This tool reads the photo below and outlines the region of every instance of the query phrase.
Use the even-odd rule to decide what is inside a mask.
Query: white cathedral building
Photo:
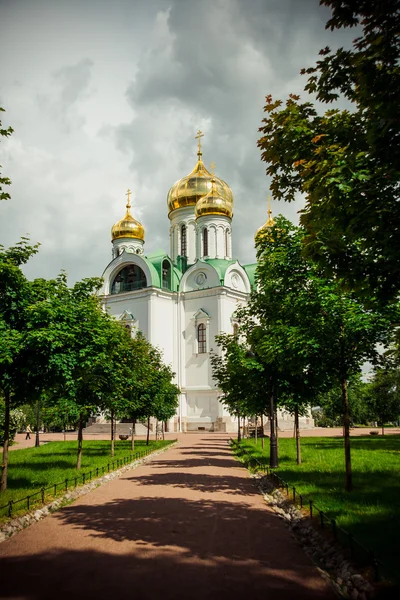
[[[246,303],[254,282],[256,264],[243,265],[232,257],[232,225],[234,202],[232,191],[226,182],[207,170],[203,162],[200,140],[202,133],[198,132],[198,145],[197,162],[190,174],[178,180],[169,191],[167,199],[168,216],[170,221],[170,253],[160,250],[147,254],[144,249],[145,233],[143,226],[132,216],[129,189],[125,216],[112,227],[112,259],[103,274],[104,284],[101,293],[107,310],[118,319],[123,320],[132,330],[139,329],[151,343],[163,352],[164,362],[172,366],[180,392],[178,413],[168,424],[169,431],[234,431],[238,426],[218,398],[221,394],[212,377],[210,350],[219,351],[213,339],[220,333],[232,333],[236,329],[235,312],[238,306]],[[279,427],[292,427],[292,417],[281,414]],[[312,419],[302,419],[302,426],[310,426]]]

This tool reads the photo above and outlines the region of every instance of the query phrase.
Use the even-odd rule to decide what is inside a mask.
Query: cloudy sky
[[[299,75],[300,68],[314,64],[320,47],[346,45],[355,32],[330,33],[323,29],[331,11],[320,7],[318,0],[112,0],[0,0],[0,41],[1,71],[0,106],[4,106],[3,126],[11,125],[16,130],[11,138],[0,140],[0,162],[3,174],[12,178],[11,201],[0,203],[0,243],[8,247],[25,234],[42,244],[40,253],[31,260],[25,272],[31,277],[54,277],[62,268],[68,272],[71,284],[79,278],[100,275],[111,258],[110,227],[124,215],[126,188],[133,190],[133,213],[146,226],[146,252],[170,246],[166,199],[171,184],[192,170],[196,159],[196,130],[203,130],[203,157],[207,166],[215,160],[216,174],[229,183],[236,199],[233,232],[234,256],[244,264],[255,261],[253,238],[255,230],[266,220],[266,199],[269,183],[257,144],[266,94],[285,99],[290,92],[301,92],[306,79]],[[273,209],[296,221],[301,199],[297,205],[280,204]]]

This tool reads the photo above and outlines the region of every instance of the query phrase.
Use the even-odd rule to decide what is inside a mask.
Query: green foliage
[[[329,516],[336,519],[338,525],[346,529],[369,548],[386,564],[397,572],[399,559],[399,543],[400,525],[398,517],[400,510],[400,481],[398,474],[400,467],[400,436],[390,435],[384,436],[352,437],[352,457],[354,477],[354,489],[349,493],[343,492],[343,438],[325,438],[303,437],[302,442],[303,465],[296,465],[296,453],[295,440],[288,438],[280,438],[280,464],[279,475],[304,496],[313,500],[316,506],[322,510]],[[269,450],[267,444],[263,451],[260,444],[255,448],[254,441],[246,440],[242,444],[265,464],[268,464]]]
[[[387,423],[391,421],[400,421],[400,371],[397,369],[384,368],[382,366],[375,371],[374,377],[368,388],[367,397],[367,403],[371,420],[375,421],[383,427]]]
[[[400,94],[400,43],[398,35],[400,20],[398,0],[388,0],[379,4],[373,0],[321,0],[333,10],[327,25],[331,30],[359,25],[362,34],[355,39],[351,50],[324,48],[315,67],[303,70],[309,77],[305,90],[315,95],[318,102],[331,103],[343,97],[351,106],[351,110],[332,108],[322,115],[311,102],[301,102],[299,96],[291,94],[285,104],[267,95],[259,146],[272,182],[271,189],[275,198],[293,201],[297,192],[306,194],[306,205],[300,220],[305,227],[304,240],[306,254],[319,262],[329,276],[336,275],[346,287],[350,287],[369,300],[371,293],[385,303],[396,297],[400,288],[400,264],[397,240],[400,218],[398,196],[400,172],[398,101]]]
[[[210,357],[213,377],[223,393],[221,400],[231,414],[237,416],[246,416],[266,413],[268,398],[266,391],[269,381],[264,368],[249,351],[247,346],[239,342],[235,336],[227,334],[221,334],[215,337],[217,346],[221,349],[221,353],[211,353]]]
[[[10,178],[2,176],[0,171],[0,200],[6,200],[10,199],[10,193],[3,191],[3,186],[9,186],[11,183]],[[12,127],[4,128],[0,119],[0,136],[5,137],[9,137],[13,132]],[[0,106],[0,112],[5,112],[5,110]],[[0,167],[1,169],[1,164]]]
[[[10,411],[10,442],[12,442],[14,438],[17,431],[21,429],[24,425],[24,412],[20,409],[14,409]],[[3,444],[4,440],[5,408],[5,404],[4,400],[0,397],[0,446]]]

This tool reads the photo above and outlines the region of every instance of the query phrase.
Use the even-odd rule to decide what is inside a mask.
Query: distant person
[[[29,424],[28,424],[26,428],[26,440],[31,439],[30,433],[31,435],[32,431]]]

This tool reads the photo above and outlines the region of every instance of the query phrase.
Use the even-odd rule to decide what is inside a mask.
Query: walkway
[[[332,599],[333,594],[297,544],[284,524],[265,504],[245,470],[233,459],[225,436],[216,434],[187,435],[178,446],[154,458],[148,463],[101,487],[16,535],[0,545],[0,598],[17,600],[116,599],[145,600],[201,600],[231,600]]]

